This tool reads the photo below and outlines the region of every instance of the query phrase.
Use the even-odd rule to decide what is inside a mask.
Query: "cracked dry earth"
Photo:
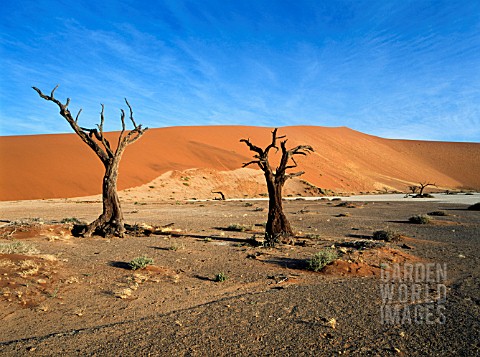
[[[130,236],[123,239],[75,238],[70,235],[71,224],[59,222],[68,217],[91,222],[102,209],[99,201],[61,200],[1,202],[1,245],[16,244],[17,251],[0,253],[0,356],[30,355],[34,356],[83,355],[109,356],[158,355],[167,356],[276,355],[280,356],[381,355],[471,356],[480,354],[479,260],[480,214],[461,205],[426,202],[379,202],[338,206],[338,201],[285,201],[285,210],[299,236],[296,245],[270,249],[252,246],[250,237],[261,238],[267,202],[227,201],[124,204],[127,223],[167,227],[147,236]],[[319,272],[307,271],[307,260],[326,247],[336,250],[341,258]],[[406,267],[428,267],[438,272],[428,279],[420,275],[414,284],[404,273]],[[423,225],[407,223],[410,216],[441,210],[447,214]],[[371,241],[373,231],[391,229],[401,234],[401,240],[396,242]],[[142,270],[130,270],[127,262],[142,256],[153,258],[154,264]],[[389,301],[384,294],[386,286],[404,292]],[[219,272],[227,276],[224,282],[214,281]],[[403,309],[397,320],[393,312],[396,305]],[[244,231],[228,231],[234,225]],[[409,290],[415,284],[422,292]]]

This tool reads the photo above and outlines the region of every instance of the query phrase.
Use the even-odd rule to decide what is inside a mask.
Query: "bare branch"
[[[130,119],[132,122],[134,126],[134,128],[137,128],[137,126],[134,120],[132,107],[130,105],[127,99],[125,97],[125,101],[129,109],[130,113]]]
[[[93,140],[93,134],[98,140],[98,134],[95,129],[89,129],[81,128],[77,123],[78,117],[81,111],[77,115],[76,119],[73,118],[70,112],[65,105],[54,97],[54,92],[59,86],[58,84],[51,92],[50,96],[46,95],[39,89],[35,87],[32,87],[39,95],[42,98],[48,101],[50,101],[56,104],[60,110],[60,115],[69,123],[71,127],[74,131],[88,146],[92,148],[97,155],[101,160],[104,164],[108,160],[108,156],[106,152]]]
[[[292,162],[293,160],[294,165],[289,165],[285,167],[285,170],[297,167],[298,165],[294,158],[295,157],[291,157]]]
[[[50,96],[53,100],[54,96],[54,93],[59,86],[59,84],[57,84],[53,90],[51,92]]]
[[[123,140],[123,135],[125,131],[125,113],[123,109],[119,109],[121,110],[121,117],[120,117],[122,125],[122,129],[120,134],[118,138],[117,149],[116,151],[117,153],[121,144],[122,138]]]
[[[285,137],[285,136],[278,137],[276,136],[278,128],[275,128],[272,132],[272,141],[270,145],[269,144],[265,150],[265,155],[268,155],[268,153],[271,148],[275,148],[278,152],[278,148],[276,145],[276,141],[277,139]]]
[[[256,152],[261,156],[265,155],[264,154],[264,151],[259,147],[252,144],[249,139],[241,139],[240,142],[244,142],[248,146],[250,150]]]
[[[300,176],[304,174],[305,172],[303,171],[301,171],[299,172],[286,174],[285,176],[285,180]]]
[[[258,160],[254,160],[246,163],[243,163],[242,168],[246,167],[252,164],[256,164],[260,165],[262,163]]]
[[[104,104],[101,104],[102,109],[100,114],[101,120],[99,125],[97,125],[98,129],[99,129],[99,133],[95,133],[96,135],[97,140],[101,141],[107,152],[110,157],[114,157],[114,154],[111,148],[109,141],[105,138],[103,129],[104,121]]]
[[[314,149],[309,145],[301,145],[289,150],[289,152],[292,155],[302,155],[306,156],[308,153],[313,152],[314,152]]]
[[[82,111],[82,109],[80,109],[77,114],[75,119],[75,123],[79,122],[78,121],[78,119]]]

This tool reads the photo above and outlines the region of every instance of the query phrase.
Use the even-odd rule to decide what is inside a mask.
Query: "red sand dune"
[[[385,139],[361,133],[344,127],[334,128],[300,126],[279,128],[279,135],[287,134],[289,147],[300,144],[308,144],[314,147],[315,153],[298,159],[300,169],[307,172],[302,178],[319,187],[342,192],[356,192],[381,190],[385,187],[405,191],[407,186],[422,181],[436,182],[440,188],[455,188],[480,189],[480,144],[397,140]],[[85,196],[101,193],[102,164],[92,151],[74,134],[45,135],[0,137],[0,200],[18,200]],[[214,126],[210,127],[174,127],[148,130],[140,140],[127,148],[121,163],[118,189],[140,186],[171,170],[183,170],[193,168],[208,168],[227,171],[240,168],[243,162],[250,161],[252,156],[245,144],[238,141],[242,138],[250,138],[253,143],[260,146],[267,146],[271,139],[271,129],[266,128],[239,126]]]

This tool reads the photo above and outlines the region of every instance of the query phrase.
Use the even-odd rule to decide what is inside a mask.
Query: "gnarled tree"
[[[420,182],[419,185],[419,192],[417,196],[422,197],[424,196],[424,194],[423,192],[426,187],[431,186],[436,187],[436,184],[425,181],[426,182]]]
[[[92,149],[102,162],[105,168],[105,172],[103,180],[102,192],[103,212],[96,220],[88,225],[81,234],[83,237],[89,237],[93,234],[97,234],[105,236],[114,236],[123,237],[125,232],[124,219],[117,191],[117,183],[119,164],[125,148],[140,138],[148,128],[142,128],[142,125],[137,125],[133,116],[133,111],[126,98],[125,101],[129,109],[129,118],[133,125],[134,129],[126,131],[125,118],[125,112],[121,108],[121,117],[122,129],[119,135],[116,148],[113,148],[105,136],[103,131],[104,117],[104,104],[101,105],[102,109],[100,115],[100,124],[97,124],[97,128],[89,129],[78,126],[78,119],[82,110],[81,108],[74,119],[68,108],[70,101],[68,97],[65,104],[54,97],[54,93],[58,86],[58,84],[49,95],[42,93],[42,91],[35,87],[32,88],[39,94],[41,98],[54,103],[59,107],[61,116],[66,120],[77,135]]]
[[[276,149],[278,152],[277,140],[285,138],[285,136],[277,136],[277,127],[272,132],[272,142],[264,149],[263,149],[251,143],[249,139],[241,139],[240,142],[244,142],[251,151],[255,152],[254,160],[243,164],[244,167],[254,164],[258,165],[263,172],[266,180],[269,197],[269,208],[265,236],[266,241],[265,246],[275,246],[276,243],[288,241],[294,234],[290,224],[283,211],[282,198],[282,190],[285,183],[288,179],[303,175],[303,171],[292,173],[287,173],[287,170],[298,166],[294,158],[295,155],[304,155],[315,150],[309,145],[300,145],[288,150],[286,147],[287,139],[280,141],[280,145],[282,154],[279,164],[275,170],[272,170],[268,157],[271,149]]]

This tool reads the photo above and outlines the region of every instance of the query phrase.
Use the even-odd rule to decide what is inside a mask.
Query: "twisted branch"
[[[277,136],[277,132],[278,128],[275,128],[272,132],[272,142],[264,149],[263,149],[251,143],[249,139],[241,139],[240,142],[244,142],[248,146],[250,150],[256,153],[253,157],[257,159],[243,164],[242,167],[246,167],[253,164],[257,164],[264,172],[272,174],[275,178],[275,180],[284,180],[302,175],[303,171],[295,173],[286,174],[286,170],[297,167],[297,163],[293,155],[306,155],[315,150],[309,145],[300,145],[287,151],[286,147],[287,139],[281,141],[280,144],[282,151],[282,156],[279,165],[274,174],[271,169],[268,158],[269,151],[273,148],[278,151],[277,140],[285,138],[285,135]],[[294,164],[288,165],[290,159]]]
[[[110,158],[119,158],[122,154],[126,146],[138,140],[148,128],[142,128],[142,125],[137,125],[133,117],[133,110],[126,98],[125,101],[129,109],[130,115],[130,119],[135,129],[130,131],[124,136],[126,130],[125,121],[125,112],[121,109],[121,114],[122,130],[119,136],[117,148],[114,154],[109,141],[105,137],[103,129],[105,119],[104,116],[104,105],[101,104],[100,122],[96,128],[91,129],[78,126],[78,119],[83,109],[80,109],[74,120],[68,108],[70,101],[69,97],[64,104],[53,96],[59,85],[56,85],[49,95],[44,94],[39,88],[32,87],[39,95],[41,98],[54,103],[59,107],[61,116],[67,121],[74,131],[97,155],[106,166]],[[99,142],[103,145],[101,146],[97,143]]]

